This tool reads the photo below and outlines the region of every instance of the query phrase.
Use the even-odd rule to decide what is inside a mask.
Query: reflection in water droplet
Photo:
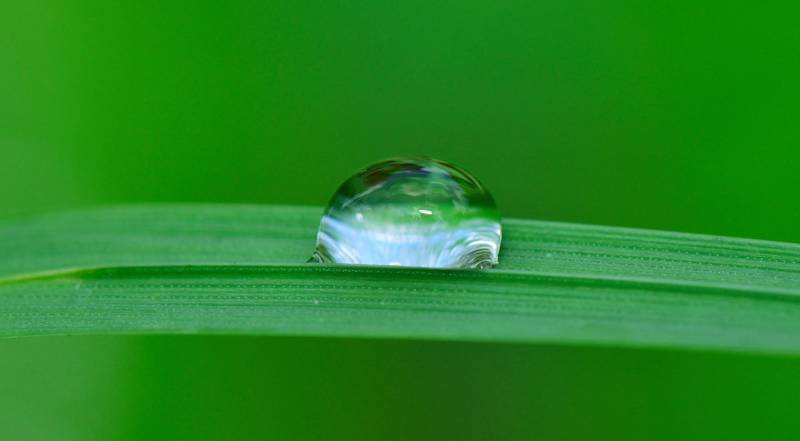
[[[497,264],[501,237],[500,215],[491,196],[476,179],[464,170],[444,162],[428,158],[415,157],[386,160],[375,164],[357,173],[346,181],[333,196],[322,218],[312,261],[327,263],[382,265],[441,268],[486,268]]]

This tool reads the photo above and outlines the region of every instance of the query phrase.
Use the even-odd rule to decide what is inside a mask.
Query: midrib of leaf
[[[305,265],[313,246],[320,209],[312,207],[269,207],[230,205],[163,205],[103,208],[0,222],[0,336],[60,333],[175,332],[314,335],[597,344],[760,351],[800,353],[800,245],[652,231],[506,219],[500,266],[485,272]]]

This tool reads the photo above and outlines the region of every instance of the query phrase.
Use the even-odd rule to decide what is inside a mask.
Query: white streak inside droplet
[[[501,239],[501,228],[499,223],[493,220],[477,218],[464,221],[456,225],[442,224],[423,224],[401,225],[388,223],[377,225],[353,225],[355,215],[346,221],[327,216],[323,216],[318,240],[324,247],[331,260],[338,263],[442,268],[454,268],[463,267],[477,252],[486,260],[483,264],[496,265]]]

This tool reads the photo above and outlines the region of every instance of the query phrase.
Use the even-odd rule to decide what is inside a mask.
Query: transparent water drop
[[[486,268],[497,264],[502,234],[499,213],[492,197],[474,177],[464,170],[442,161],[423,157],[389,159],[372,165],[350,177],[334,194],[321,220],[317,238],[317,246],[311,260],[322,263],[361,264],[440,268]]]

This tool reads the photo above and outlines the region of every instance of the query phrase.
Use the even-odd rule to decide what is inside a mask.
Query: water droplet
[[[349,178],[334,194],[321,220],[317,238],[317,246],[311,261],[325,263],[384,265],[439,268],[486,268],[497,264],[501,238],[500,216],[492,197],[474,177],[464,170],[444,162],[429,158],[416,157],[385,160],[370,166]]]

